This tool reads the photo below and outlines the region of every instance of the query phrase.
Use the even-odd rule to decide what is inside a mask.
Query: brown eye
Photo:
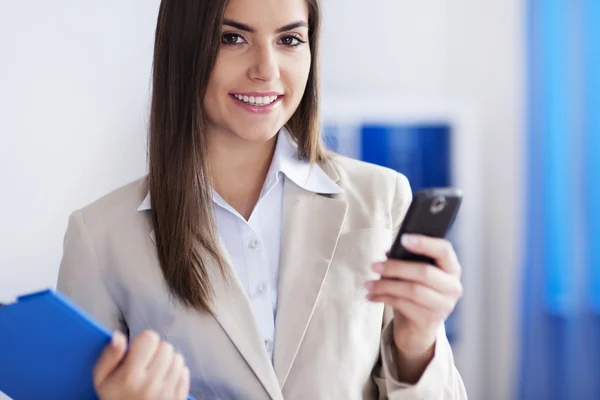
[[[244,38],[240,35],[235,33],[227,33],[222,35],[222,44],[227,45],[236,45],[245,43],[245,42]]]
[[[280,39],[280,43],[288,47],[297,47],[305,43],[307,43],[298,36],[294,35],[290,35],[284,37]]]

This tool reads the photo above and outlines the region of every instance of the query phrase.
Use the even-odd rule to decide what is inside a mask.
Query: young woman
[[[119,189],[70,216],[58,286],[108,328],[123,332],[133,340],[129,353],[124,351],[125,338],[119,334],[100,360],[94,377],[101,399],[182,398],[191,381],[191,393],[199,398],[212,381],[225,386],[247,399],[462,399],[467,397],[442,325],[461,295],[460,264],[449,242],[425,237],[404,237],[405,247],[436,260],[435,266],[384,259],[412,198],[407,178],[393,171],[325,152],[320,141],[318,103],[319,0],[162,0],[156,34],[149,148],[149,176]]]

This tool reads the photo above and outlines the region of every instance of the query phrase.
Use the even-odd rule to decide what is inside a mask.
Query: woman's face
[[[254,142],[269,140],[287,123],[297,108],[305,91],[311,64],[311,54],[309,45],[308,8],[306,0],[229,0],[221,33],[221,47],[209,82],[204,100],[204,108],[209,121],[209,134],[227,135]]]

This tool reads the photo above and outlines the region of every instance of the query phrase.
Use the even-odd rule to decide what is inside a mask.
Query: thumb
[[[120,363],[126,353],[127,341],[126,337],[121,332],[115,332],[109,345],[103,351],[94,369],[94,384],[97,389],[112,373]]]

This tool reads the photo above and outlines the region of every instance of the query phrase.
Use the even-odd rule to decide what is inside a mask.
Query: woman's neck
[[[209,146],[209,162],[215,191],[248,221],[258,200],[273,158],[277,135],[265,142],[248,142],[232,134],[213,134]]]

